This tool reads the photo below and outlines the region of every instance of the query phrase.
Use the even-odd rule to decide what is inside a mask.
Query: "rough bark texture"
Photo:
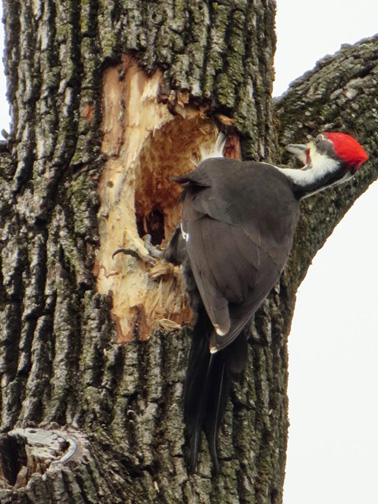
[[[312,71],[308,72],[294,83],[284,95],[275,101],[275,120],[277,128],[277,135],[282,149],[288,143],[302,142],[306,137],[315,135],[320,131],[345,131],[353,135],[363,144],[370,156],[370,162],[361,169],[351,182],[333,190],[323,192],[315,197],[304,201],[302,205],[302,216],[292,254],[291,264],[288,269],[293,277],[293,285],[297,286],[302,280],[313,257],[354,202],[378,176],[376,161],[378,141],[378,98],[377,93],[378,71],[378,36],[366,39],[353,46],[345,44],[335,56],[327,57],[320,61]],[[282,162],[288,162],[288,155],[283,155]]]
[[[178,140],[187,127],[186,119],[199,110],[213,129],[219,123],[219,114],[236,119],[231,133],[240,138],[244,156],[269,160],[276,158],[271,91],[274,44],[274,3],[266,0],[204,2],[171,0],[163,2],[119,0],[107,1],[4,0],[8,94],[11,105],[12,129],[9,142],[1,147],[1,251],[0,262],[1,340],[0,364],[1,376],[1,502],[36,503],[248,502],[265,504],[282,503],[287,427],[287,341],[296,290],[313,256],[350,205],[378,174],[371,162],[348,187],[317,198],[305,206],[290,266],[251,326],[249,363],[242,383],[234,389],[220,437],[221,475],[212,480],[209,457],[204,444],[197,475],[188,476],[183,457],[182,386],[190,339],[188,330],[156,331],[147,341],[139,341],[140,320],[134,327],[132,342],[118,344],[112,292],[102,293],[96,278],[102,246],[101,220],[107,221],[114,207],[98,190],[111,161],[117,163],[129,146],[126,133],[122,132],[120,148],[106,151],[106,76],[115,73],[127,89],[125,59],[133,56],[145,81],[160,71],[159,90],[153,104],[163,103],[167,114],[183,118],[174,123]],[[279,139],[295,141],[324,128],[346,128],[356,135],[374,159],[377,152],[377,40],[345,49],[298,82],[277,105]],[[129,104],[125,94],[113,127],[121,126]],[[137,170],[129,180],[145,195]],[[176,154],[175,143],[163,153],[165,157]],[[152,140],[146,134],[143,145]]]

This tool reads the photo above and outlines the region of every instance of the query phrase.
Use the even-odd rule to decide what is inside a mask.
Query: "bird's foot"
[[[143,237],[144,245],[145,249],[133,248],[120,248],[113,252],[112,256],[113,260],[117,254],[122,253],[133,257],[141,260],[151,266],[154,266],[156,263],[156,259],[163,259],[163,252],[157,247],[152,245],[151,240],[151,235],[148,234]],[[146,254],[144,250],[148,250]]]
[[[163,259],[163,253],[164,253],[161,249],[156,246],[152,245],[152,238],[150,234],[146,234],[143,238],[144,244],[151,257],[155,258],[156,259]]]

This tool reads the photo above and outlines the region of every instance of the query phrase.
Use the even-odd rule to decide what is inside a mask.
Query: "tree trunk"
[[[280,153],[273,126],[276,121],[279,141],[296,141],[325,128],[349,129],[365,146],[373,159],[377,149],[376,94],[377,52],[374,39],[342,51],[306,76],[277,103],[274,122],[271,94],[274,46],[274,1],[154,2],[131,0],[98,1],[4,0],[6,35],[6,66],[12,125],[9,141],[1,147],[1,261],[0,265],[1,333],[1,502],[36,503],[249,502],[263,504],[281,503],[287,436],[287,340],[296,290],[313,256],[351,204],[377,175],[371,163],[346,187],[317,197],[305,204],[291,260],[281,280],[252,323],[247,370],[241,384],[235,386],[220,435],[221,473],[212,479],[209,456],[204,442],[197,474],[188,476],[183,455],[182,386],[190,341],[188,326],[191,317],[178,268],[150,264],[141,236],[149,231],[155,244],[164,244],[180,216],[175,203],[178,192],[169,176],[189,171],[202,149],[209,149],[219,129],[226,131],[228,155],[275,161]],[[113,254],[119,247],[132,249],[133,255]]]

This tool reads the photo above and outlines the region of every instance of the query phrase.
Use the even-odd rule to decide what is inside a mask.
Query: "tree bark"
[[[162,2],[136,1],[60,1],[4,0],[6,39],[6,67],[12,122],[10,140],[1,147],[1,251],[0,276],[1,324],[1,502],[35,503],[246,502],[266,504],[281,503],[287,438],[287,340],[297,289],[313,256],[352,203],[378,174],[372,162],[347,186],[305,203],[290,263],[279,283],[252,323],[247,371],[240,385],[235,386],[220,435],[221,474],[212,479],[209,456],[204,442],[197,475],[188,475],[183,457],[182,386],[190,341],[187,325],[190,317],[178,270],[157,271],[146,262],[146,250],[140,235],[149,230],[157,244],[165,241],[178,218],[171,174],[189,171],[192,161],[221,127],[228,133],[230,154],[237,156],[240,142],[243,157],[276,161],[282,143],[296,141],[325,128],[349,129],[366,147],[373,160],[377,150],[376,92],[377,52],[375,39],[345,49],[302,78],[277,104],[274,121],[271,95],[274,47],[274,1]],[[136,255],[111,257],[119,247],[131,247]],[[275,123],[280,144],[275,140]]]
[[[326,57],[319,62],[314,69],[295,81],[286,93],[275,101],[275,121],[277,128],[277,136],[283,153],[285,144],[298,142],[310,135],[314,136],[318,131],[345,131],[356,137],[364,146],[369,154],[371,161],[365,165],[349,183],[333,190],[323,192],[313,198],[305,200],[302,204],[302,215],[287,271],[294,275],[293,280],[296,288],[304,277],[315,254],[323,245],[338,223],[360,195],[377,179],[378,173],[374,160],[377,154],[378,136],[377,129],[378,121],[377,117],[378,103],[377,92],[378,36],[365,39],[355,45],[345,45],[333,56]],[[283,154],[282,161],[287,162],[287,155]]]

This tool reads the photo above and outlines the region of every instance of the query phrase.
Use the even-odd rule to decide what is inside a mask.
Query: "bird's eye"
[[[316,137],[315,142],[317,144],[318,144],[325,139],[325,136],[322,134],[320,134]]]

